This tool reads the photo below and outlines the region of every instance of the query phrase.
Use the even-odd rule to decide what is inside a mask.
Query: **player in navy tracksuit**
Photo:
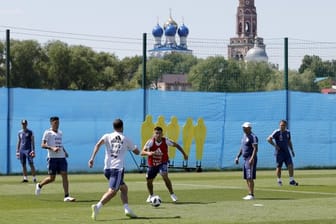
[[[290,181],[289,184],[295,186],[299,185],[298,184],[294,179],[294,171],[292,158],[290,153],[289,148],[291,152],[293,157],[295,157],[295,152],[294,154],[293,146],[291,140],[291,136],[290,132],[287,128],[287,123],[285,120],[281,120],[279,126],[280,124],[280,128],[273,131],[273,132],[267,139],[268,142],[275,147],[276,165],[276,172],[278,184],[280,186],[282,186],[281,174],[281,170],[284,162],[289,172]]]
[[[36,175],[33,159],[35,156],[35,151],[34,153],[35,148],[34,137],[33,131],[29,130],[27,127],[28,123],[27,120],[21,120],[22,128],[18,133],[18,139],[16,153],[17,158],[20,159],[21,164],[22,166],[23,174],[23,178],[22,182],[28,182],[27,173],[27,169],[26,164],[28,160],[28,162],[31,169],[31,173],[33,177],[33,181],[36,182],[36,179],[35,175]]]
[[[242,155],[244,159],[243,174],[246,181],[248,187],[248,191],[249,191],[247,196],[243,197],[244,200],[253,200],[254,198],[254,179],[256,179],[257,156],[258,146],[258,139],[256,135],[251,131],[253,125],[249,122],[245,122],[242,126],[244,133],[244,134],[241,141],[241,146],[237,156],[235,160],[236,165],[239,161],[239,157]]]

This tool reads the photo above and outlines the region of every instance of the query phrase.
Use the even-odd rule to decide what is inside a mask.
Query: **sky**
[[[172,17],[179,25],[183,23],[189,28],[188,46],[193,52],[195,56],[204,58],[209,56],[220,55],[227,57],[227,45],[231,37],[235,37],[236,14],[239,1],[235,0],[141,0],[20,0],[0,0],[0,30],[3,34],[0,38],[4,42],[6,29],[10,29],[11,39],[34,39],[43,44],[53,40],[60,40],[71,45],[81,44],[92,48],[97,51],[102,51],[114,53],[121,59],[128,56],[142,55],[142,39],[143,33],[147,33],[148,49],[152,48],[153,38],[151,33],[154,26],[158,23],[162,26],[168,19],[171,13]],[[289,38],[289,43],[299,47],[293,47],[293,51],[289,52],[289,60],[290,68],[297,68],[301,62],[303,54],[311,54],[320,55],[325,61],[336,57],[336,29],[333,23],[336,19],[335,9],[336,1],[332,0],[315,1],[295,0],[255,0],[255,5],[257,10],[258,36],[264,38],[269,61],[276,64],[283,65],[283,44],[285,36]]]

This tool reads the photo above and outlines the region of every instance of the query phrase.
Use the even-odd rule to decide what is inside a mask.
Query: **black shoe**
[[[23,178],[22,183],[27,183],[29,181],[25,179],[24,180]]]
[[[293,180],[288,183],[293,186],[298,186],[299,185],[298,182],[297,182],[294,180]]]

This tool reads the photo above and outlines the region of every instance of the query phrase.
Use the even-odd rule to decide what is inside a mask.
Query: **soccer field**
[[[175,192],[179,199],[177,204],[172,203],[162,180],[159,176],[154,183],[155,194],[159,194],[163,202],[160,207],[155,208],[145,202],[148,195],[145,180],[145,173],[126,173],[125,180],[129,188],[129,204],[132,209],[139,217],[135,219],[130,219],[124,215],[123,208],[120,201],[119,194],[101,209],[96,221],[91,220],[91,204],[96,203],[107,189],[107,182],[102,174],[69,174],[71,196],[76,197],[77,201],[72,203],[63,203],[63,193],[61,177],[57,176],[56,181],[44,187],[39,198],[34,195],[35,183],[21,183],[21,176],[0,176],[0,192],[1,196],[0,207],[0,224],[8,224],[23,223],[28,224],[51,223],[74,224],[95,223],[130,223],[134,224],[143,223],[168,224],[187,223],[191,224],[202,223],[250,223],[277,224],[284,223],[289,224],[336,223],[336,170],[297,170],[295,176],[300,186],[288,186],[287,171],[283,172],[283,180],[284,184],[281,188],[277,185],[274,171],[258,171],[255,186],[255,193],[256,199],[252,201],[245,201],[241,198],[247,194],[245,181],[241,177],[241,171],[204,172],[200,173],[186,172],[170,173]],[[38,179],[45,178],[42,174]]]

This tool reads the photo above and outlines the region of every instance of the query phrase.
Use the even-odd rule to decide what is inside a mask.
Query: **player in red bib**
[[[174,193],[171,181],[168,176],[168,164],[169,160],[168,153],[168,146],[172,146],[178,149],[184,156],[184,160],[188,160],[188,155],[186,154],[181,146],[173,141],[167,138],[163,137],[163,131],[161,127],[154,127],[154,134],[153,138],[149,139],[146,143],[141,153],[142,156],[148,156],[148,167],[146,175],[147,187],[149,194],[148,198],[147,198],[146,202],[150,202],[151,197],[154,195],[153,186],[153,182],[158,173],[161,175],[170,194],[170,196],[173,202],[177,202],[177,198]]]

